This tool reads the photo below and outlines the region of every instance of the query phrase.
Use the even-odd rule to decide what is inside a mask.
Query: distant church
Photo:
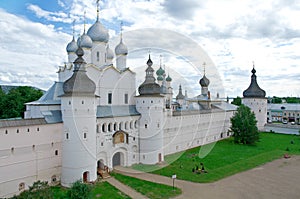
[[[126,65],[128,51],[121,34],[119,43],[115,48],[115,53],[109,48],[109,32],[101,23],[99,19],[99,9],[97,9],[97,18],[95,23],[76,40],[74,36],[71,42],[67,45],[68,62],[58,70],[58,79],[46,93],[38,100],[26,104],[25,119],[0,120],[0,177],[0,197],[8,197],[21,192],[34,182],[38,180],[47,181],[51,184],[60,183],[64,186],[68,187],[77,180],[94,181],[99,177],[103,177],[117,165],[128,166],[139,163],[146,164],[156,164],[164,161],[164,156],[223,139],[229,136],[230,120],[237,107],[227,103],[217,98],[213,99],[210,94],[209,87],[210,82],[205,74],[200,78],[201,94],[190,98],[182,93],[182,88],[180,84],[178,95],[173,96],[172,79],[161,66],[155,73],[150,54],[145,66],[145,80],[140,86],[135,86],[136,74]],[[243,103],[251,106],[257,115],[259,122],[263,120],[265,112],[264,105],[264,92],[258,87],[254,70],[250,87],[244,93]]]

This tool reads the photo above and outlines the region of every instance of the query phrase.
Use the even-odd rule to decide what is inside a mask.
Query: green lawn
[[[92,188],[90,196],[91,199],[97,198],[106,199],[128,199],[131,198],[122,192],[118,190],[118,189],[111,185],[107,182],[101,182],[99,183],[98,183]]]
[[[217,142],[209,153],[203,158],[198,157],[201,147],[193,148],[182,153],[170,155],[165,157],[165,162],[170,163],[168,166],[164,167],[156,165],[152,166],[144,165],[134,165],[132,168],[149,172],[170,177],[174,174],[176,174],[178,179],[180,179],[197,182],[212,182],[237,173],[243,171],[247,170],[279,158],[282,157],[286,153],[293,155],[300,155],[300,137],[295,135],[289,135],[269,133],[260,133],[260,140],[256,145],[252,146],[242,145],[233,143],[233,139],[231,138]],[[191,171],[197,164],[200,168],[200,162],[204,163],[205,169],[209,172],[198,174]]]
[[[151,199],[166,199],[174,197],[180,194],[181,194],[181,189],[175,187],[174,190],[172,186],[165,185],[143,180],[138,179],[133,177],[127,176],[121,174],[113,173],[112,175],[118,180],[124,184],[131,187],[132,188]]]

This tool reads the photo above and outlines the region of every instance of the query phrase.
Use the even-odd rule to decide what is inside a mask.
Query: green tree
[[[81,182],[81,181],[77,181],[73,183],[71,188],[68,191],[67,195],[69,199],[88,199],[89,197],[90,191],[90,187],[86,184]]]
[[[35,89],[31,87],[25,86],[21,86],[14,89],[12,89],[6,94],[5,95],[2,91],[2,95],[0,92],[1,101],[0,99],[0,104],[1,112],[0,119],[8,118],[23,117],[23,114],[25,110],[25,103],[37,100],[43,95],[43,91]]]
[[[277,104],[281,104],[282,103],[282,99],[279,97],[273,96],[272,101],[270,102]]]
[[[236,97],[236,99],[235,97],[231,103],[232,104],[239,106],[241,105],[241,101],[242,101],[241,97]]]
[[[246,105],[242,105],[238,107],[237,111],[231,119],[231,126],[230,131],[233,132],[234,141],[235,143],[250,144],[255,144],[255,142],[259,140],[259,135],[257,126],[257,122],[254,114],[249,107],[245,106]]]
[[[286,97],[285,99],[287,103],[300,103],[300,98],[294,97]]]

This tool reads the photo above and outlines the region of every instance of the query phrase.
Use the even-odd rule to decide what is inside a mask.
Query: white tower
[[[116,61],[116,67],[121,71],[125,70],[126,68],[126,64],[128,51],[127,46],[123,43],[122,32],[122,28],[121,26],[120,43],[115,47]]]
[[[257,126],[260,131],[264,130],[264,127],[267,121],[267,98],[265,97],[266,93],[263,89],[261,89],[257,83],[256,77],[255,72],[256,74],[256,71],[253,66],[250,86],[243,92],[243,96],[242,103],[243,104],[249,107],[255,114],[257,122]]]
[[[83,58],[82,59],[84,52],[80,46],[76,52],[78,57],[74,63],[75,66],[73,75],[67,80],[63,84],[64,95],[61,96],[61,106],[64,129],[62,141],[62,170],[61,183],[63,186],[70,187],[76,180],[90,181],[94,181],[97,179],[96,162],[96,140],[95,142],[96,134],[96,99],[95,92],[96,88],[95,84],[87,75],[85,69],[85,62]]]
[[[136,97],[136,106],[137,110],[141,113],[141,117],[139,121],[140,122],[139,127],[140,134],[139,138],[140,144],[140,162],[144,164],[155,164],[164,160],[163,149],[163,126],[164,116],[163,112],[164,104],[164,97],[160,95],[160,86],[156,83],[153,75],[154,69],[151,67],[153,63],[149,54],[149,58],[147,62],[146,77],[144,82],[139,86],[138,90],[140,95]]]

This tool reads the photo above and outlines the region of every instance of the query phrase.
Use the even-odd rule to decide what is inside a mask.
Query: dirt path
[[[253,169],[226,178],[213,183],[196,183],[179,180],[174,181],[176,186],[182,189],[183,194],[177,197],[178,199],[189,198],[193,199],[198,198],[212,199],[221,198],[228,199],[226,198],[235,199],[263,199],[267,198],[276,199],[300,199],[300,156],[293,156],[292,158],[286,159],[282,158]],[[172,182],[171,178],[147,173],[140,173],[130,169],[118,167],[116,170],[127,175],[154,182],[166,184],[172,186]]]

